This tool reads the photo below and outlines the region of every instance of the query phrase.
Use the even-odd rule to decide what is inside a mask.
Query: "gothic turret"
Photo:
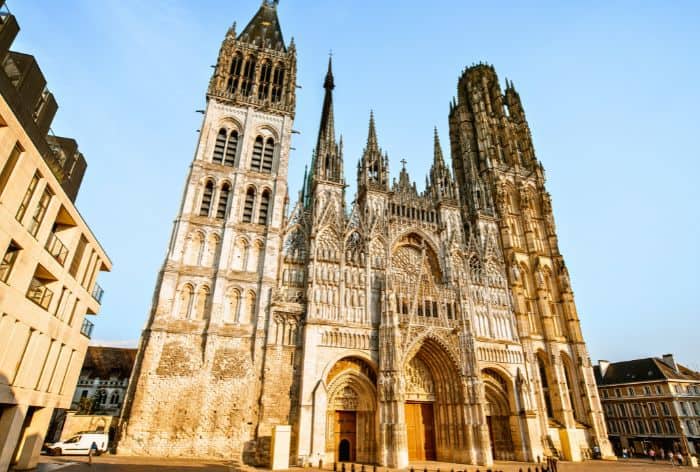
[[[264,0],[256,14],[239,35],[237,35],[235,23],[228,31],[222,44],[214,73],[209,85],[208,98],[215,97],[220,100],[236,105],[262,106],[277,112],[293,115],[295,106],[296,52],[293,39],[287,47],[285,43],[277,14],[277,2]]]
[[[339,143],[336,143],[334,125],[333,97],[332,93],[335,87],[332,69],[332,62],[329,57],[328,68],[324,83],[325,94],[322,111],[319,133],[313,159],[314,167],[312,168],[313,178],[337,183],[344,184],[344,179],[342,149],[342,136]]]
[[[361,193],[367,190],[371,190],[388,191],[388,180],[389,174],[387,153],[383,155],[378,143],[373,112],[371,112],[370,117],[367,143],[361,159],[358,164],[358,187]]]
[[[450,171],[445,163],[437,129],[435,127],[434,136],[434,160],[430,172],[428,187],[428,191],[432,198],[437,201],[442,201],[447,200],[452,201],[456,201],[457,197],[457,190]]]

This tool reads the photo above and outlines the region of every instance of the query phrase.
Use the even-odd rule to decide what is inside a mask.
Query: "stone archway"
[[[486,401],[485,410],[486,419],[489,431],[492,454],[494,460],[516,460],[515,448],[512,435],[511,426],[512,409],[510,403],[510,390],[507,382],[500,373],[492,369],[484,369],[482,372]]]
[[[349,357],[339,360],[330,370],[326,379],[328,386],[328,398],[326,418],[326,454],[333,457],[335,461],[344,461],[364,463],[374,463],[376,459],[376,407],[377,403],[376,388],[376,375],[371,366],[360,358]]]
[[[449,462],[467,462],[467,445],[469,441],[467,437],[467,427],[464,415],[464,403],[460,370],[442,343],[430,337],[422,341],[419,348],[404,365],[403,373],[405,388],[405,415],[407,436],[408,460],[435,460]]]

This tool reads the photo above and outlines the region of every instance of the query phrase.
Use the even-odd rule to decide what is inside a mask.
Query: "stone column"
[[[27,411],[27,406],[23,405],[14,405],[4,409],[0,418],[0,471],[6,471],[9,467],[13,459],[13,454],[20,437],[22,427]]]
[[[53,412],[53,408],[45,408],[34,410],[30,424],[27,426],[21,439],[22,444],[17,457],[17,462],[15,466],[15,470],[21,470],[32,469],[36,467],[38,459],[47,429]]]

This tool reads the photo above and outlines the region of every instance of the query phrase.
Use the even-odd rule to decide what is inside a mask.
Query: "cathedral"
[[[401,468],[420,459],[489,466],[495,460],[533,461],[553,454],[574,462],[589,457],[595,447],[605,457],[612,456],[590,360],[582,335],[566,265],[559,250],[551,202],[518,93],[510,81],[503,90],[493,67],[482,63],[464,69],[449,109],[450,169],[437,130],[425,189],[420,193],[404,166],[392,180],[388,154],[380,147],[381,121],[370,114],[365,148],[357,164],[357,195],[348,200],[342,139],[335,137],[333,94],[335,83],[330,60],[323,87],[325,95],[316,146],[297,202],[289,199],[287,178],[296,102],[296,47],[284,41],[275,2],[266,0],[242,32],[233,27],[226,33],[208,89],[204,121],[140,346],[122,417],[119,453],[140,455],[230,458],[252,465],[269,465],[275,427],[290,426],[289,464],[347,461]]]

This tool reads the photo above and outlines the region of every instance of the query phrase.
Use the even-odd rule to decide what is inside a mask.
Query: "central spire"
[[[327,73],[324,82],[325,95],[322,109],[322,113],[314,159],[314,165],[312,171],[317,179],[339,183],[344,183],[343,172],[342,145],[342,137],[339,144],[336,143],[334,124],[333,95],[333,91],[335,87],[332,69],[332,58],[329,57]]]

